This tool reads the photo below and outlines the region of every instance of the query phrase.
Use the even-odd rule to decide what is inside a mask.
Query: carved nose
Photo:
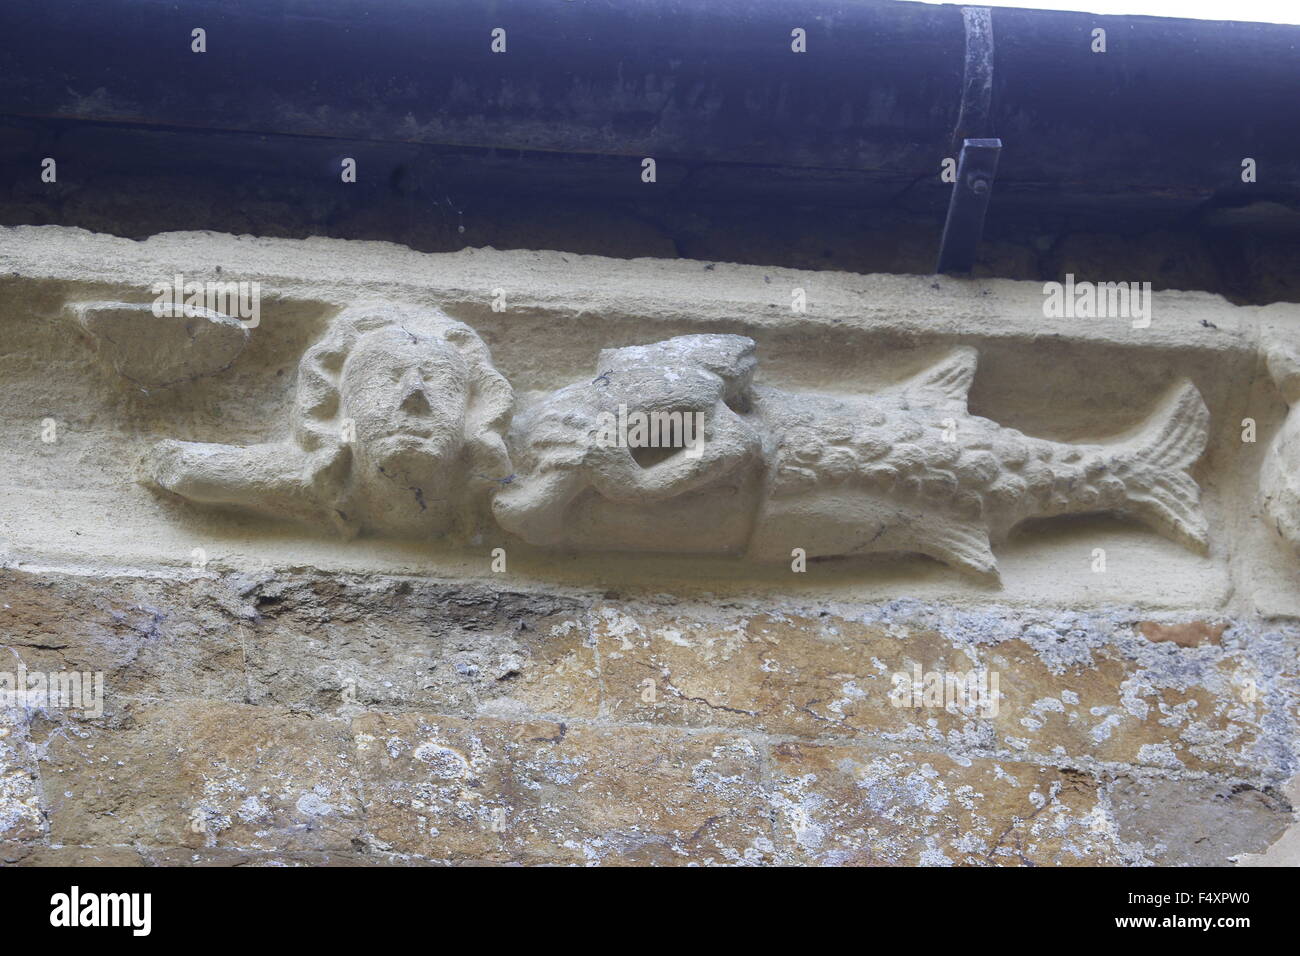
[[[404,396],[400,405],[400,410],[408,414],[419,415],[426,415],[430,413],[432,408],[425,385],[421,377],[413,372],[404,377],[402,384]]]

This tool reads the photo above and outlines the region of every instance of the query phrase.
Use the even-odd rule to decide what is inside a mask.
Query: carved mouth
[[[418,432],[402,430],[375,437],[368,442],[372,454],[378,461],[396,463],[418,461],[429,461],[444,462],[454,457],[460,445],[443,432],[430,429],[423,429]]]
[[[393,427],[375,435],[375,440],[387,440],[408,438],[422,440],[432,439],[441,435],[443,429],[436,429],[431,426],[414,426],[403,425]]]

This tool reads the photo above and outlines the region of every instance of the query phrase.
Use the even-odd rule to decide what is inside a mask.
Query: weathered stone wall
[[[1,442],[9,466],[0,485],[0,652],[31,673],[102,673],[104,714],[44,706],[0,710],[0,853],[6,863],[303,864],[427,863],[1137,865],[1279,860],[1292,822],[1300,691],[1300,570],[1282,529],[1265,520],[1259,468],[1288,411],[1263,359],[1265,345],[1300,329],[1296,307],[1236,308],[1203,293],[1158,295],[1149,330],[1118,320],[1047,320],[1040,285],[603,260],[548,253],[421,255],[379,245],[177,234],[139,244],[69,229],[5,229],[0,240]],[[1192,380],[1209,410],[1208,451],[1193,470],[1209,525],[1204,555],[1114,515],[1079,515],[1021,529],[995,548],[1000,581],[977,580],[925,558],[884,555],[762,567],[733,556],[549,551],[488,527],[464,543],[335,537],[326,529],[201,508],[142,483],[148,450],[164,437],[241,445],[287,439],[299,358],[357,298],[378,296],[437,307],[477,330],[523,404],[591,373],[597,351],[703,331],[748,334],[758,343],[760,381],[826,395],[871,392],[907,379],[957,343],[980,351],[970,410],[1028,433],[1073,443],[1129,433],[1171,382]],[[264,315],[235,364],[213,376],[147,392],[126,382],[66,311],[70,302],[149,301],[149,285],[181,272],[200,278],[220,274],[263,283]],[[898,704],[896,674],[996,674],[995,707]],[[808,313],[790,313],[794,287],[806,289]]]
[[[827,609],[639,603],[603,596],[537,594],[382,576],[277,574],[110,577],[9,571],[0,583],[10,647],[33,671],[102,671],[111,694],[99,720],[51,711],[8,717],[4,795],[5,859],[11,862],[378,862],[960,864],[1220,864],[1236,853],[1264,851],[1288,826],[1290,805],[1281,790],[1291,769],[1297,632],[1121,612],[1054,612],[992,607],[960,612],[915,602]],[[890,703],[891,674],[917,664],[929,670],[992,669],[1005,696],[994,715]]]

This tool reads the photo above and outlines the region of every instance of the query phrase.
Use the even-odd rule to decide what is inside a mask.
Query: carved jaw
[[[459,454],[447,454],[445,445],[425,439],[397,435],[359,446],[348,496],[368,532],[406,538],[446,535],[455,527],[465,503],[465,480]]]

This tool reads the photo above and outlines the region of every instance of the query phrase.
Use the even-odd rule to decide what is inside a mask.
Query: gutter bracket
[[[966,139],[963,145],[943,232],[936,272],[941,273],[966,273],[971,270],[983,231],[985,219],[1002,145],[1001,139]]]

